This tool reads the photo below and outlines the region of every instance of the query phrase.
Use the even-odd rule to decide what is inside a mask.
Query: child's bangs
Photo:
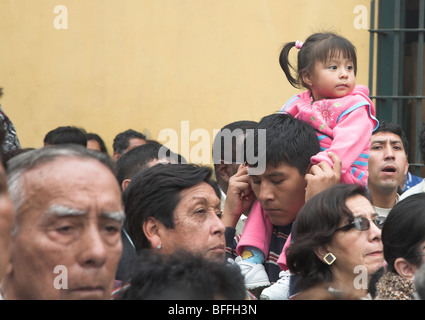
[[[339,37],[330,37],[319,42],[315,47],[315,57],[318,59],[316,60],[326,64],[330,59],[342,57],[353,61],[354,71],[355,73],[357,70],[356,49],[350,42],[343,38]]]

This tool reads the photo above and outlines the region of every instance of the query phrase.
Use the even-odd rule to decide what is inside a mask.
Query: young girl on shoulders
[[[286,43],[281,50],[279,62],[290,84],[296,88],[307,90],[290,98],[280,111],[291,114],[295,117],[312,125],[317,133],[321,148],[321,152],[311,158],[311,164],[317,164],[325,160],[333,167],[333,162],[327,152],[337,154],[342,162],[341,182],[367,185],[368,174],[367,167],[369,154],[370,136],[379,123],[375,116],[375,107],[370,98],[368,88],[362,85],[356,85],[357,63],[356,50],[353,44],[345,38],[333,33],[315,33],[308,37],[304,43],[298,41]],[[242,271],[246,270],[245,279],[250,279],[263,284],[267,276],[264,269],[260,269],[260,273],[254,276],[247,274],[252,270],[259,270],[259,268],[250,268],[250,264],[262,264],[267,256],[268,249],[263,251],[257,248],[267,248],[267,244],[270,240],[272,225],[262,209],[251,210],[245,225],[241,238],[237,247],[237,253],[242,257],[236,260]],[[263,291],[265,297],[270,299],[277,298],[282,298],[282,290],[271,287]],[[289,62],[289,53],[294,48],[298,50],[296,68]],[[277,263],[285,270],[285,251],[284,249]],[[278,283],[275,284],[287,288],[287,284]],[[246,285],[255,288],[255,283]],[[290,244],[288,238],[286,246]]]

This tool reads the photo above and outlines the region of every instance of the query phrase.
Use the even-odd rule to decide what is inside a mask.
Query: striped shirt
[[[269,281],[272,283],[276,282],[279,278],[279,274],[282,270],[277,263],[279,257],[282,251],[284,245],[291,231],[292,223],[286,226],[274,226],[273,229],[270,242],[268,255],[264,263],[265,270],[269,277]],[[226,241],[226,257],[234,260],[237,256],[236,247],[241,236],[240,234],[235,236],[235,228],[226,227],[225,235]]]

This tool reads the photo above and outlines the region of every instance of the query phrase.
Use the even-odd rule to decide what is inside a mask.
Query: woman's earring
[[[328,253],[323,257],[325,258],[323,258],[325,262],[329,265],[331,265],[336,259],[336,258],[332,253]]]
[[[162,245],[160,244],[158,245],[157,246],[157,250],[160,250],[162,247]]]

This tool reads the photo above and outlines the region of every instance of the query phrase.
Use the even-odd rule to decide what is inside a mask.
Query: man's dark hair
[[[248,129],[254,129],[258,123],[254,121],[245,120],[241,120],[230,123],[221,128],[214,138],[212,151],[214,168],[221,162],[219,161],[224,161],[230,158],[232,163],[236,162],[238,158],[243,160],[243,155],[236,155],[237,138],[241,135],[245,135]],[[226,141],[231,141],[231,150],[225,149]],[[231,152],[230,157],[226,155],[225,157],[225,152]]]
[[[380,120],[380,122],[378,128],[371,134],[373,135],[380,132],[389,132],[399,136],[402,142],[405,152],[406,155],[408,155],[408,147],[409,147],[407,138],[403,130],[400,125],[396,124],[396,123],[384,120]]]
[[[142,170],[147,168],[150,161],[157,160],[161,145],[153,143],[149,143],[137,147],[131,150],[130,150],[117,160],[116,169],[116,176],[120,185],[126,179],[130,179],[138,172]]]
[[[219,299],[232,300],[243,300],[247,297],[243,277],[239,269],[236,265],[232,265],[217,261],[208,260],[200,255],[191,253],[184,251],[177,251],[170,255],[164,255],[145,248],[138,257],[134,266],[134,274],[129,285],[124,291],[120,299],[125,300],[215,300]]]
[[[248,133],[245,139],[245,155],[247,164],[254,167],[260,162],[276,167],[283,163],[298,169],[300,175],[304,176],[310,164],[310,158],[320,151],[320,145],[315,131],[312,126],[302,121],[295,118],[289,114],[272,114],[262,118],[252,133]],[[261,138],[261,132],[265,132],[265,143]],[[257,160],[254,162],[248,157],[254,155]]]
[[[71,144],[78,144],[87,147],[87,134],[85,129],[74,126],[60,126],[48,132],[45,136],[43,141],[45,145]]]
[[[133,138],[136,138],[146,140],[146,136],[143,134],[139,132],[132,129],[129,129],[116,135],[113,141],[113,152],[117,152],[121,154],[129,147],[129,140]]]

